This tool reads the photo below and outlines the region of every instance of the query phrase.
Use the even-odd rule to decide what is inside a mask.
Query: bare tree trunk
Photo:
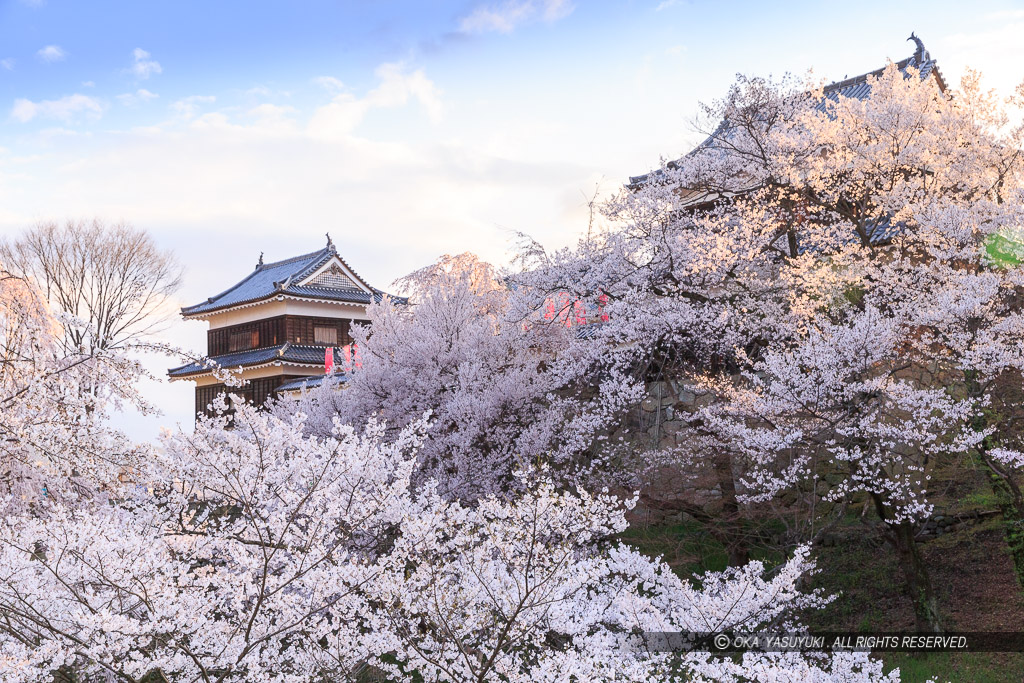
[[[984,439],[977,452],[980,463],[988,474],[990,483],[1003,519],[1004,536],[1014,564],[1015,575],[1020,586],[1024,588],[1024,496],[1011,468],[1005,466],[995,461],[990,455],[991,449],[999,445],[999,441],[995,438],[995,434],[991,434]],[[1018,408],[1020,396],[1015,390],[1007,394],[1000,394],[1001,403],[994,412],[985,410],[979,401],[975,428],[980,432],[991,426],[996,426],[998,435],[1000,426],[1004,428],[996,417],[1005,410],[1011,414]],[[972,396],[979,397],[984,393],[974,372],[965,372],[965,383]]]
[[[909,522],[891,522],[884,503],[878,493],[871,496],[877,513],[888,529],[887,540],[894,546],[903,578],[906,592],[911,599],[917,631],[939,633],[943,632],[943,625],[938,606],[938,601],[926,566],[923,562],[916,539],[916,525]]]
[[[729,566],[742,566],[748,563],[750,559],[748,538],[745,529],[743,512],[737,500],[735,483],[732,466],[732,459],[728,453],[724,453],[721,457],[715,458],[714,464],[722,494],[723,517],[726,522],[726,527],[732,532],[723,535],[722,540],[727,549]]]
[[[932,585],[929,574],[921,556],[915,537],[916,528],[914,524],[905,522],[897,524],[888,524],[891,535],[891,540],[896,550],[906,589],[913,603],[916,631],[940,633],[944,630],[938,606],[938,600]]]
[[[992,488],[1003,519],[1004,534],[1014,565],[1015,574],[1019,585],[1024,588],[1024,498],[1011,472],[999,466],[982,451],[982,461],[987,470]]]
[[[715,474],[714,482],[720,487],[722,494],[722,510],[712,513],[696,502],[680,500],[673,501],[672,508],[691,517],[705,528],[710,537],[722,545],[727,554],[729,566],[743,566],[750,561],[748,530],[745,523],[745,515],[737,499],[730,454],[726,452],[717,452],[712,459],[712,468]],[[653,507],[661,507],[660,502],[644,493],[643,497]]]

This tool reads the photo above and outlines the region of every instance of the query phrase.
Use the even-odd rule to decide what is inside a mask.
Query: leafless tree
[[[69,220],[61,224],[51,221],[37,223],[17,238],[0,242],[0,264],[13,275],[33,281],[56,311],[67,313],[76,319],[64,322],[66,352],[89,354],[126,345],[158,331],[169,321],[173,312],[168,305],[170,296],[180,287],[182,271],[172,253],[158,247],[148,233],[124,223],[107,224],[97,218],[91,221]]]

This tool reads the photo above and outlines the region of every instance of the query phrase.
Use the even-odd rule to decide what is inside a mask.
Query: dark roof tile
[[[256,269],[241,281],[224,291],[199,304],[182,308],[181,312],[184,317],[196,316],[266,299],[278,294],[298,297],[322,299],[340,302],[366,305],[381,301],[386,294],[380,290],[370,287],[372,293],[358,290],[294,284],[309,276],[336,255],[362,284],[366,284],[337,253],[331,242],[324,249],[277,262],[257,265]],[[404,302],[402,298],[394,297],[398,302]]]
[[[326,374],[304,378],[298,378],[285,383],[278,387],[277,392],[289,391],[310,390],[321,386],[326,378]],[[340,382],[344,382],[346,377],[342,374],[338,374],[333,377]]]
[[[283,362],[307,365],[324,365],[326,346],[287,344],[226,354],[204,359],[215,363],[220,367],[228,369],[242,368],[274,362]],[[168,375],[173,378],[181,378],[210,372],[210,366],[203,362],[194,362],[168,370]],[[335,348],[335,358],[341,358],[341,349]]]
[[[826,111],[826,101],[838,102],[840,96],[847,98],[866,99],[870,96],[870,88],[869,77],[876,77],[883,73],[884,67],[855,77],[834,82],[824,87],[822,101],[817,104],[815,108],[820,111]],[[919,75],[922,80],[933,74],[942,90],[946,90],[946,85],[936,62],[919,42],[918,49],[912,56],[895,63],[900,72],[914,65],[919,71]],[[712,146],[718,136],[729,133],[724,121],[709,137],[683,157],[689,156],[704,148]],[[645,174],[630,177],[628,186],[633,187],[641,185],[649,180],[663,175],[665,171],[658,169]],[[683,159],[679,159],[666,164],[670,168],[674,167]]]

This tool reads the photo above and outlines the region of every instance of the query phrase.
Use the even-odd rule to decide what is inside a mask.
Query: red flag
[[[333,370],[334,366],[333,347],[328,347],[325,351],[325,374],[330,374]]]
[[[574,303],[574,311],[575,321],[577,325],[585,325],[587,321],[585,308],[580,300],[576,300]]]

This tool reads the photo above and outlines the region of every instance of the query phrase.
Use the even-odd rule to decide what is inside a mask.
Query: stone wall
[[[635,522],[656,523],[682,521],[690,512],[716,514],[722,498],[722,490],[711,468],[702,466],[700,460],[685,467],[671,463],[671,453],[696,454],[698,449],[687,432],[687,422],[692,419],[692,413],[712,403],[715,398],[714,394],[701,392],[691,385],[673,379],[648,383],[645,397],[636,408],[629,425],[635,439],[637,451],[661,451],[669,454],[665,462],[644,472],[641,499],[635,512]]]

